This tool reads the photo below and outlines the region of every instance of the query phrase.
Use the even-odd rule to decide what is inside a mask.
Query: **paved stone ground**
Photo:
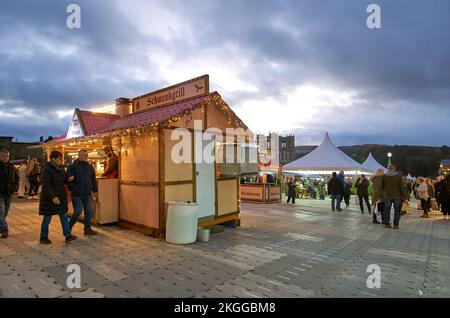
[[[180,246],[174,245],[114,226],[99,227],[99,237],[83,237],[81,224],[76,225],[74,232],[80,239],[70,244],[64,244],[58,219],[54,219],[51,226],[52,246],[43,246],[38,243],[40,218],[37,214],[37,202],[14,202],[8,219],[11,230],[10,238],[0,241],[0,297],[450,297],[450,223],[437,214],[428,220],[420,219],[418,210],[402,218],[401,230],[387,230],[371,223],[371,215],[361,215],[354,206],[341,213],[328,211],[329,201],[299,200],[296,205],[280,204],[267,205],[242,204],[242,227],[235,229],[227,228],[222,232],[211,235],[211,242]],[[370,289],[366,286],[367,266],[375,263],[381,267],[381,289]],[[81,269],[81,289],[69,289],[66,285],[68,264],[78,264]]]

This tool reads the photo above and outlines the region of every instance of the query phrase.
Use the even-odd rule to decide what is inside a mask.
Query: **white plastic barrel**
[[[198,216],[198,204],[187,201],[172,201],[168,203],[168,207],[166,229],[166,241],[175,244],[187,244],[194,243],[197,238]]]

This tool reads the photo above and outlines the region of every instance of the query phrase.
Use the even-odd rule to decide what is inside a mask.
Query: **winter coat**
[[[331,195],[335,195],[342,194],[344,188],[343,187],[342,182],[337,178],[339,177],[333,177],[329,180],[328,185],[328,194]]]
[[[425,199],[426,201],[429,197],[428,189],[428,185],[426,183],[422,183],[418,188],[418,195],[420,199]]]
[[[17,183],[18,183],[18,175],[13,165],[9,162],[6,164],[2,162],[0,162],[0,194],[5,195],[11,195],[15,192]]]
[[[372,189],[372,202],[375,203],[379,201],[383,201],[383,192],[381,182],[382,184],[382,176],[380,175],[376,175],[378,176],[374,176],[371,181],[372,181],[373,186]]]
[[[52,162],[48,162],[44,167],[42,185],[42,189],[40,197],[39,208],[39,215],[60,215],[68,212],[68,208],[67,195],[65,185],[67,182],[67,175],[62,167]],[[60,202],[59,206],[53,203],[53,200],[56,196]]]
[[[296,195],[296,186],[294,182],[290,181],[287,183],[288,189],[288,196],[291,197],[295,197]]]
[[[407,197],[406,190],[403,183],[402,176],[398,173],[394,171],[388,171],[387,173],[382,176],[382,188],[384,192],[384,197],[388,199],[400,199],[403,195],[403,197]]]
[[[369,181],[366,179],[363,180],[361,177],[356,183],[357,193],[360,196],[367,196],[368,194]]]
[[[87,162],[83,162],[77,159],[74,163],[70,165],[67,172],[69,177],[74,175],[74,181],[70,182],[69,185],[72,192],[72,197],[86,197],[98,192],[98,188],[96,178],[95,171],[91,164]]]

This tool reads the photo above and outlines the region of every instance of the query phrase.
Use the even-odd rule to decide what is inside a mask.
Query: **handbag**
[[[409,203],[408,202],[404,202],[402,203],[401,212],[404,213],[409,213],[410,209]]]

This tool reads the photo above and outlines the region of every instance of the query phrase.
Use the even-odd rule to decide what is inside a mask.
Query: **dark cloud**
[[[67,14],[64,8],[73,1],[38,0],[34,1],[5,1],[0,2],[0,112],[23,107],[33,110],[38,118],[47,112],[112,103],[119,96],[136,96],[166,85],[178,66],[176,62],[195,63],[203,59],[232,70],[234,75],[258,89],[254,91],[243,89],[228,89],[233,83],[211,76],[212,85],[227,91],[226,101],[239,110],[246,102],[269,98],[279,102],[278,111],[283,112],[290,92],[303,85],[310,84],[337,92],[355,92],[350,106],[331,102],[320,111],[320,117],[303,124],[302,130],[295,131],[299,143],[315,143],[327,129],[334,135],[338,144],[369,143],[450,144],[449,136],[443,132],[450,124],[450,43],[448,39],[450,2],[443,0],[428,1],[422,0],[371,1],[361,0],[332,1],[294,0],[237,0],[223,1],[177,0],[131,1],[126,3],[106,0],[76,1],[82,8],[82,29],[69,31],[65,25]],[[59,128],[20,123],[15,126],[1,120],[0,134],[13,134],[30,138],[55,131]],[[374,2],[382,7],[382,30],[370,30],[365,26],[367,5]],[[171,21],[153,21],[155,12],[163,9],[170,13]],[[206,63],[194,74],[185,74],[187,78],[215,69],[216,65]],[[298,105],[299,111],[286,117],[301,116],[305,105]],[[124,6],[141,19],[124,12]]]

